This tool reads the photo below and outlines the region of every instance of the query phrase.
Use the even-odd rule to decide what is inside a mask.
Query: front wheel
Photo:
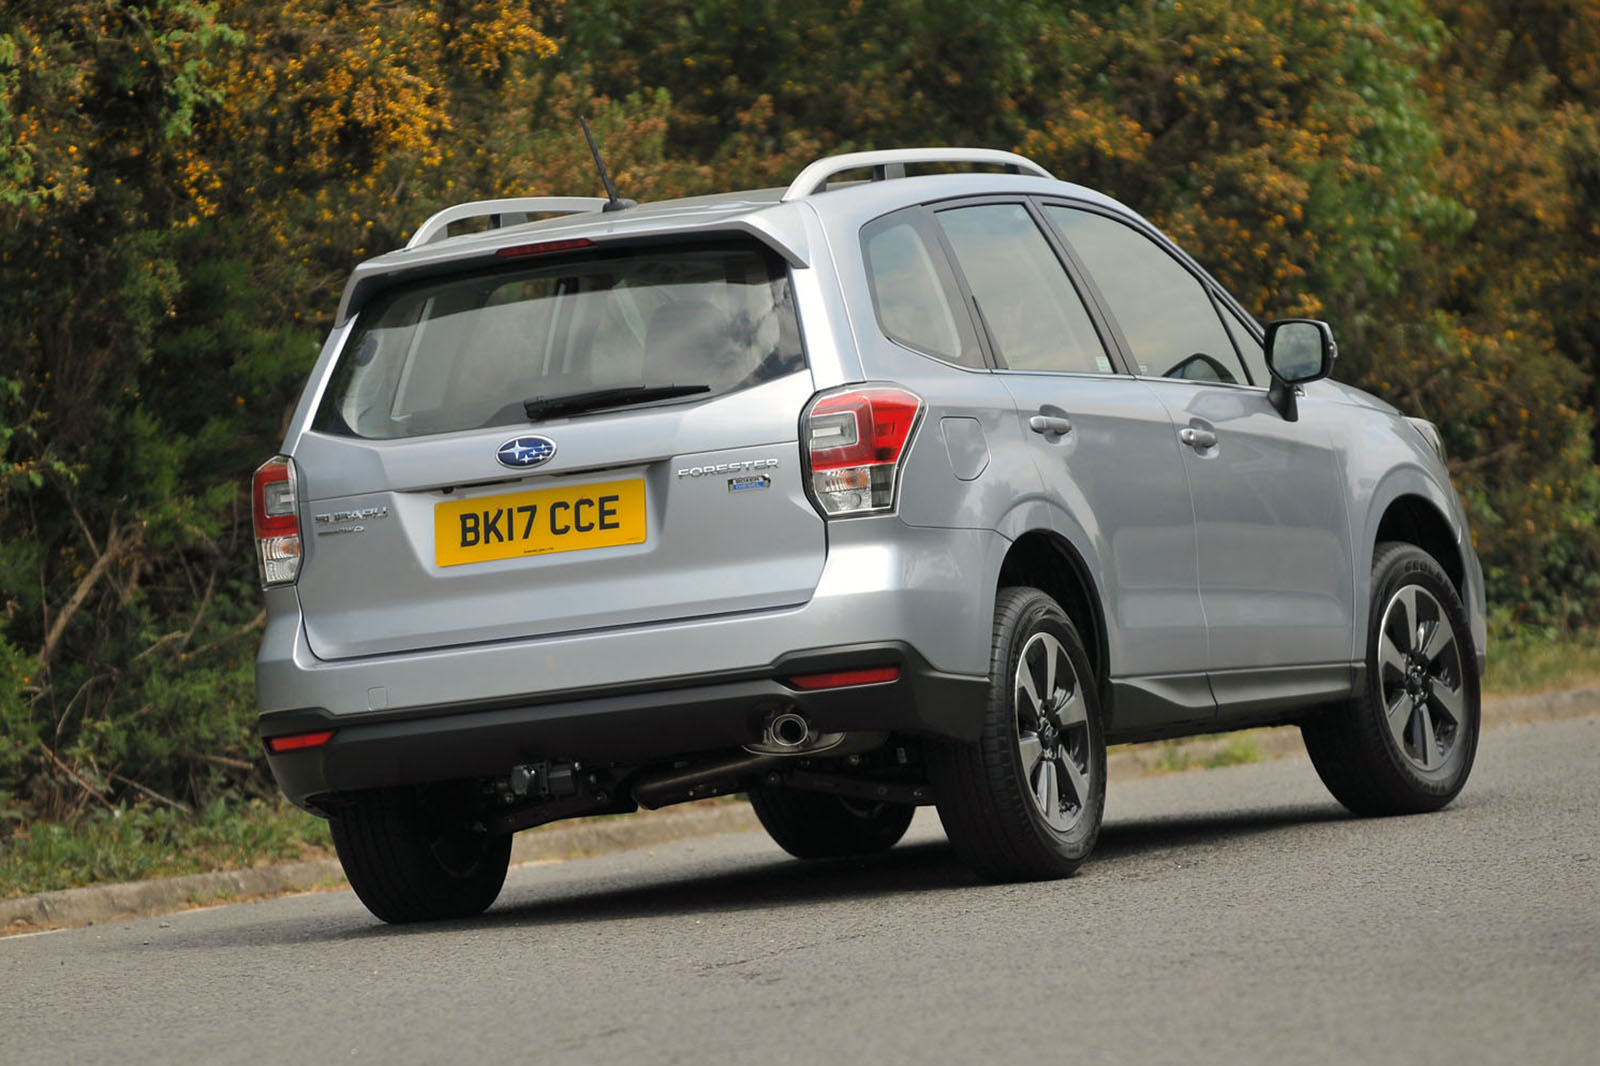
[[[410,790],[394,789],[361,794],[330,815],[330,831],[342,865],[354,891],[371,912],[385,922],[398,923],[471,917],[484,911],[498,896],[508,869],[512,838],[510,834],[490,835],[474,829],[462,813],[462,808],[439,796],[427,796]]]
[[[991,652],[990,693],[981,736],[975,743],[930,746],[929,769],[941,821],[958,856],[984,878],[1002,881],[1033,880],[1069,876],[1087,859],[1099,835],[1105,800],[1106,754],[1102,721],[1092,667],[1078,633],[1058,604],[1038,588],[1001,588],[997,597]]]
[[[1438,564],[1421,549],[1405,543],[1383,543],[1375,551],[1364,689],[1346,705],[1302,725],[1302,734],[1315,769],[1334,797],[1353,813],[1364,815],[1408,814],[1436,810],[1448,804],[1464,786],[1474,760],[1480,724],[1480,690],[1468,619],[1456,590]]]

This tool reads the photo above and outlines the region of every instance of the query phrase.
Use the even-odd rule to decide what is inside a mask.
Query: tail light
[[[802,418],[802,437],[812,499],[826,517],[888,512],[895,506],[900,466],[923,406],[919,396],[895,386],[862,386],[816,396]]]
[[[286,456],[276,456],[260,466],[254,473],[252,489],[253,521],[260,576],[264,587],[295,582],[298,575],[301,559],[301,540],[296,505],[296,482],[293,462]]]

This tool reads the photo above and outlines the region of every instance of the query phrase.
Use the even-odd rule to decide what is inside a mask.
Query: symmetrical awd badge
[[[520,469],[533,467],[543,464],[553,457],[556,451],[556,444],[548,438],[536,435],[528,435],[511,439],[502,444],[495,455],[500,463],[508,467]]]

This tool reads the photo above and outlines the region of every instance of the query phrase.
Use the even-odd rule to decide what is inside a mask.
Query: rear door
[[[311,514],[299,593],[311,650],[329,659],[548,635],[790,605],[810,598],[826,555],[823,524],[805,496],[798,467],[797,416],[812,392],[785,265],[754,243],[714,243],[559,254],[388,289],[363,310],[327,382],[313,424],[292,449]]]
[[[1028,204],[993,200],[940,209],[935,216],[963,276],[993,350],[998,373],[1014,397],[1017,415],[1048,493],[1099,551],[1113,647],[1112,668],[1117,677],[1165,675],[1160,699],[1141,700],[1133,690],[1119,694],[1113,728],[1120,730],[1182,720],[1207,720],[1215,711],[1204,676],[1207,657],[1206,632],[1197,588],[1195,530],[1184,466],[1167,412],[1145,386],[1118,369],[1091,316]]]

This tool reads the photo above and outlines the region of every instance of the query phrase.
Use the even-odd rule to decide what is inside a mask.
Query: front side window
[[[955,258],[977,302],[983,321],[1005,367],[1016,370],[1092,373],[1111,373],[1112,366],[1088,313],[1056,255],[1025,207],[1019,204],[984,204],[943,210],[936,216],[953,250]]]
[[[385,291],[364,308],[341,355],[313,426],[320,431],[369,439],[392,439],[525,422],[524,402],[607,388],[647,385],[707,386],[706,396],[735,391],[799,370],[805,365],[785,266],[764,247],[720,246],[623,250],[430,280]]]
[[[1249,380],[1213,303],[1199,279],[1150,238],[1127,225],[1097,213],[1053,205],[1045,208],[1046,215],[1057,225],[1089,273],[1117,321],[1130,348],[1138,375],[1243,385]]]

